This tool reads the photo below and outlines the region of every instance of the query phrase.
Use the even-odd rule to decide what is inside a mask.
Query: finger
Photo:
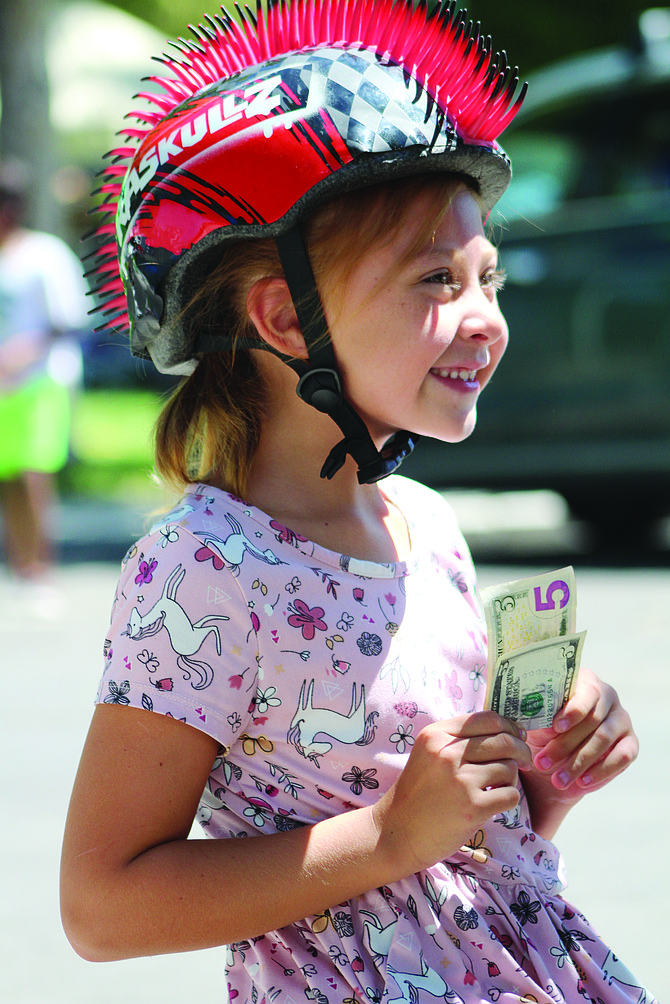
[[[463,761],[478,764],[490,764],[503,761],[513,761],[520,769],[529,769],[532,765],[531,753],[526,743],[511,733],[502,732],[492,736],[480,736],[469,739],[464,748]]]
[[[496,712],[489,710],[455,717],[444,721],[438,724],[451,735],[460,738],[466,738],[504,733],[525,740],[527,735],[526,730],[519,724],[503,717]]]
[[[508,762],[492,765],[484,770],[478,770],[478,775],[475,782],[478,790],[472,793],[472,804],[476,811],[483,813],[486,818],[498,812],[506,811],[517,805],[520,799],[520,792],[518,784],[518,774],[515,764]]]
[[[533,751],[533,764],[544,773],[556,772],[560,766],[563,772],[569,772],[572,780],[589,765],[606,753],[618,734],[614,722],[609,722],[606,715],[604,723],[588,719],[580,723],[559,739],[554,739],[539,751]]]
[[[576,779],[575,784],[581,788],[587,788],[591,790],[596,790],[606,784],[632,764],[637,757],[639,750],[639,744],[636,735],[627,735],[614,745],[603,759],[593,764],[580,776]]]
[[[552,775],[552,783],[557,787],[563,788],[568,787],[580,777],[589,775],[589,771],[594,770],[597,765],[602,765],[598,774],[602,775],[608,772],[619,756],[625,756],[626,749],[632,753],[637,746],[637,740],[633,732],[629,716],[619,705],[574,752],[564,760]],[[613,750],[626,739],[626,742],[615,758],[610,759]],[[608,773],[609,779],[614,774]],[[629,761],[623,765],[628,766]]]
[[[575,691],[573,695],[555,717],[553,723],[553,730],[558,733],[564,733],[572,729],[591,714],[605,692],[615,693],[608,685],[599,680],[597,676],[587,669],[580,669]]]
[[[501,813],[508,812],[515,808],[519,803],[521,797],[519,789],[515,786],[503,786],[499,787],[492,787],[483,792],[481,809],[482,807],[486,818],[490,818]]]
[[[619,720],[619,713],[625,717],[626,727],[630,728],[630,721],[620,705],[615,690],[603,684],[596,687],[587,682],[571,701],[576,701],[570,711],[574,724],[566,731],[556,734],[543,746],[539,746],[537,733],[531,734],[530,741],[533,751],[534,763],[541,771],[548,772],[564,762],[587,744],[591,736],[614,714],[606,729],[615,729]],[[603,733],[598,741],[602,742]]]
[[[481,778],[480,786],[485,789],[516,788],[518,784],[518,766],[514,760],[507,760],[505,761],[498,761],[487,765],[480,770]]]

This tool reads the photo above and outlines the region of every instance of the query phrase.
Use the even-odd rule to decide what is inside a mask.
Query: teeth
[[[471,382],[476,379],[477,371],[473,370],[468,371],[463,369],[436,369],[435,371],[441,378],[459,379],[464,381]]]

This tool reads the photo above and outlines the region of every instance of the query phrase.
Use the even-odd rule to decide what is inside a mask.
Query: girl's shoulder
[[[421,483],[401,475],[394,475],[382,482],[382,490],[385,495],[403,514],[411,530],[433,535],[438,531],[443,540],[452,538],[461,542],[462,538],[455,512],[443,494]]]
[[[455,523],[456,519],[452,508],[446,498],[442,493],[406,476],[395,474],[381,482],[382,491],[397,504],[405,504],[409,508],[416,508],[429,513],[433,512],[442,518],[450,517]]]

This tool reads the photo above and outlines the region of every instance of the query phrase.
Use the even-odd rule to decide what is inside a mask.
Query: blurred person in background
[[[5,553],[10,572],[39,610],[48,614],[48,601],[58,599],[50,576],[54,562],[48,524],[49,515],[55,493],[54,475],[65,465],[68,457],[70,423],[70,392],[81,376],[81,356],[76,339],[86,324],[86,290],[78,258],[62,240],[50,234],[27,229],[24,224],[28,198],[28,171],[20,162],[0,161],[0,512],[3,520]]]

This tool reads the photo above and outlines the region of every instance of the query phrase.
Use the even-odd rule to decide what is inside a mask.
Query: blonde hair
[[[169,485],[181,491],[189,484],[205,481],[214,473],[218,484],[243,499],[264,418],[266,394],[263,379],[251,352],[237,346],[240,340],[258,337],[247,311],[247,301],[251,288],[260,278],[284,278],[274,239],[235,241],[223,246],[219,262],[184,311],[182,320],[186,329],[193,332],[203,325],[224,331],[231,340],[232,350],[209,353],[201,359],[193,373],[182,382],[164,407],[155,429],[155,458],[157,474]],[[322,206],[302,228],[319,292],[325,300],[341,295],[356,264],[374,247],[392,243],[406,223],[415,197],[425,193],[435,198],[435,212],[417,231],[398,264],[398,270],[430,240],[458,189],[469,183],[458,175],[427,175],[390,182],[346,194]]]

